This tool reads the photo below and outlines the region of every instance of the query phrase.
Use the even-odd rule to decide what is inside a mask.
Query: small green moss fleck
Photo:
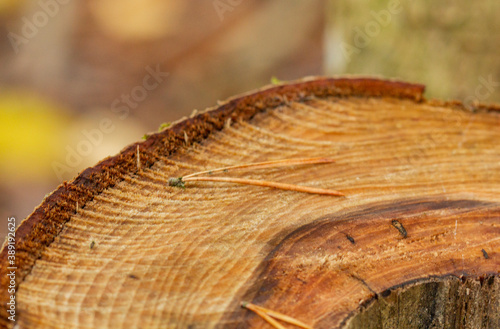
[[[182,177],[178,177],[180,178],[169,178],[168,181],[168,185],[171,186],[176,187],[185,188],[185,184],[182,180]]]
[[[147,140],[149,136],[148,134],[144,134],[142,137],[143,140]]]
[[[165,122],[167,123],[162,123],[159,127],[158,131],[160,132],[165,129],[171,126],[171,123],[169,122]]]
[[[282,84],[283,82],[283,81],[274,76],[272,76],[271,79],[271,83],[274,85]]]

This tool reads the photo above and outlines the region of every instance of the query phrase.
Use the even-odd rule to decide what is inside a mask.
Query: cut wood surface
[[[371,79],[332,79],[316,78],[270,87],[230,100],[213,109],[181,121],[85,171],[50,195],[18,228],[16,238],[17,328],[272,328],[259,315],[241,307],[243,301],[292,317],[314,328],[500,328],[500,111],[493,107],[466,108],[460,104],[424,100],[422,86]],[[184,189],[168,185],[168,179],[216,168],[256,162],[321,156],[334,159],[335,163],[308,164],[277,168],[243,169],[214,176],[264,180],[341,191],[346,197],[312,194],[224,182],[189,182]],[[1,256],[1,284],[7,286],[5,244]],[[14,327],[3,306],[0,320],[3,327]],[[10,296],[2,288],[0,300],[4,306]]]

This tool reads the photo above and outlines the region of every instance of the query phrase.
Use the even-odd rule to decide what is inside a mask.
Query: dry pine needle
[[[242,302],[241,306],[254,312],[276,328],[285,328],[275,320],[273,318],[280,320],[286,323],[294,325],[301,328],[307,329],[311,329],[313,328],[304,323],[296,319],[278,312],[247,302]]]
[[[297,159],[290,159],[270,161],[255,163],[232,166],[197,172],[192,174],[177,178],[170,178],[167,185],[171,186],[185,188],[185,182],[194,181],[200,181],[223,182],[274,188],[299,192],[335,196],[343,196],[345,195],[341,192],[334,190],[310,187],[298,185],[274,182],[270,181],[258,180],[240,178],[226,177],[199,176],[205,174],[211,174],[219,172],[227,173],[227,172],[239,169],[254,169],[273,168],[296,165],[331,163],[335,161],[328,158],[301,158]]]

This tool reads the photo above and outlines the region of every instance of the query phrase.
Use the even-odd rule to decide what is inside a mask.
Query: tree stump
[[[4,306],[0,309],[2,327],[33,328],[270,328],[261,318],[240,306],[242,300],[289,315],[315,328],[500,328],[500,116],[499,108],[480,106],[468,108],[459,103],[424,100],[423,86],[371,79],[333,79],[317,78],[273,86],[229,100],[208,111],[186,118],[82,172],[76,179],[59,187],[21,224],[16,233],[16,322],[10,322]],[[346,197],[336,197],[225,183],[191,182],[184,189],[168,186],[167,179],[198,171],[243,163],[303,157],[331,157],[336,163],[238,171],[233,176],[340,190]],[[7,287],[7,249],[4,243],[1,260],[1,287]],[[1,290],[1,304],[5,306],[9,296],[6,289]]]

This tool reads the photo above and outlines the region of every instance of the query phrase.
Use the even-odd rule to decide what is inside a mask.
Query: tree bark
[[[500,113],[496,107],[465,108],[462,104],[424,100],[422,86],[371,79],[316,79],[299,81],[271,87],[228,100],[217,107],[185,119],[81,173],[73,182],[60,186],[18,227],[16,238],[17,325],[21,328],[39,327],[56,328],[110,327],[115,328],[258,328],[268,326],[261,318],[239,306],[243,300],[291,316],[316,328],[500,328],[500,144]],[[240,171],[221,175],[339,190],[347,197],[324,196],[262,187],[210,182],[186,182],[186,189],[168,186],[167,179],[209,169],[252,162],[305,157],[334,157],[335,163]],[[0,281],[6,287],[7,249],[2,249]],[[13,327],[2,307],[0,322],[5,327]],[[10,296],[3,288],[0,299],[4,306]]]

